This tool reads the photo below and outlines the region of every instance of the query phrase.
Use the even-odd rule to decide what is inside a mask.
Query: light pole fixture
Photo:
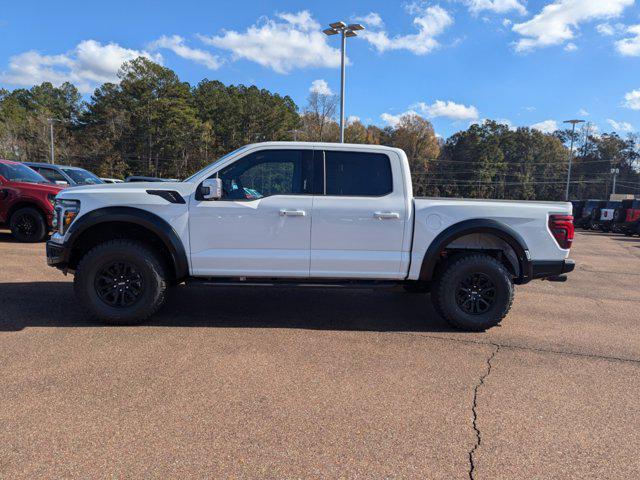
[[[612,194],[615,195],[616,193],[616,185],[617,177],[620,171],[619,168],[611,168],[611,173],[613,176]]]
[[[357,37],[357,31],[364,30],[365,27],[360,24],[351,24],[347,25],[345,22],[339,21],[330,24],[330,28],[323,30],[323,34],[330,36],[341,34],[341,76],[340,109],[340,143],[344,143],[344,131],[345,123],[344,119],[345,93],[345,63],[346,37]]]
[[[571,173],[572,169],[573,151],[576,124],[584,123],[586,121],[577,119],[573,119],[571,120],[567,120],[562,123],[572,124],[571,145],[570,147],[569,162],[567,180],[566,186],[565,199],[567,201],[569,201],[569,196]]]

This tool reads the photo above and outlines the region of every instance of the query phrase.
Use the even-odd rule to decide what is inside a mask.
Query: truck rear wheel
[[[507,315],[513,302],[514,290],[510,274],[502,264],[491,256],[482,254],[475,254],[462,257],[454,261],[443,270],[440,277],[434,283],[434,289],[431,296],[436,310],[451,326],[458,329],[472,331],[483,331],[497,325]]]
[[[156,312],[164,303],[167,286],[166,270],[162,261],[152,250],[140,243],[128,240],[112,240],[99,245],[90,250],[80,261],[75,273],[74,288],[82,306],[95,318],[111,324],[133,324],[142,322]]]
[[[47,233],[47,226],[44,218],[38,209],[31,207],[25,207],[17,210],[12,214],[9,223],[12,234],[15,239],[21,242],[33,243],[43,241]]]

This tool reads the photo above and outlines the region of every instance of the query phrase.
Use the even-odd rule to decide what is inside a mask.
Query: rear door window
[[[36,171],[48,180],[53,183],[59,181],[68,183],[68,180],[59,172],[53,169],[48,168],[44,167],[36,167]]]
[[[324,160],[325,194],[337,196],[382,196],[393,192],[391,165],[387,155],[379,153],[332,151],[324,151]]]

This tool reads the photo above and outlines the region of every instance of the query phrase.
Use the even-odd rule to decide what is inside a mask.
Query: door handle
[[[374,217],[378,219],[398,219],[400,218],[400,214],[396,212],[374,212]]]
[[[281,209],[280,211],[280,215],[283,216],[306,216],[306,212],[302,210],[291,210]]]

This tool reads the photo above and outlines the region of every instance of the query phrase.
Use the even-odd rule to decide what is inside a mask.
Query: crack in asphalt
[[[478,415],[477,411],[478,401],[478,393],[479,389],[484,383],[487,378],[490,374],[492,369],[492,364],[490,364],[501,347],[498,345],[493,345],[496,347],[486,361],[487,369],[485,373],[480,377],[479,382],[475,385],[474,390],[472,410],[472,424],[476,437],[476,441],[469,453],[469,468],[468,475],[470,480],[475,480],[475,474],[476,468],[474,454],[480,446],[482,442],[482,438],[480,430],[478,426]]]
[[[640,360],[631,358],[619,357],[585,353],[549,349],[523,346],[517,345],[494,342],[485,342],[476,340],[453,338],[445,336],[431,335],[418,333],[404,332],[387,332],[392,333],[424,338],[468,344],[486,346],[493,346],[508,349],[520,350],[561,355],[595,359],[616,362],[630,363],[640,365]]]

